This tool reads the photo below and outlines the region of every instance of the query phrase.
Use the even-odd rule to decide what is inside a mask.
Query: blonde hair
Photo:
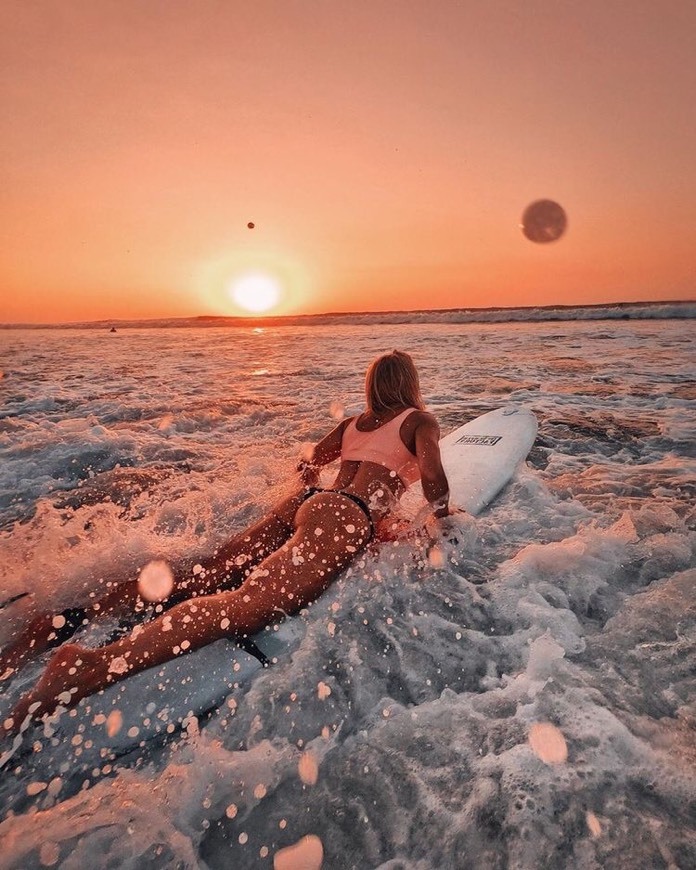
[[[378,413],[400,407],[413,407],[423,410],[425,406],[421,395],[418,373],[410,355],[402,351],[394,350],[375,359],[368,368],[365,381],[366,402],[369,411]]]

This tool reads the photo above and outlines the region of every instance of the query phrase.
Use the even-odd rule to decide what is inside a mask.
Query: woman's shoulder
[[[434,424],[437,425],[437,421],[434,415],[430,412],[424,409],[416,409],[409,415],[409,419],[418,424],[426,424],[430,425]]]
[[[352,416],[348,416],[341,418],[336,427],[336,431],[343,433],[351,423],[353,423],[358,420],[358,415],[354,415]]]
[[[434,415],[425,409],[414,409],[406,418],[404,422],[410,430],[414,432],[422,427],[439,431],[439,425]]]

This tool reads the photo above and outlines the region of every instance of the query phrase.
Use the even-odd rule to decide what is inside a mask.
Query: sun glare
[[[267,275],[259,273],[252,273],[241,276],[233,282],[230,288],[230,296],[236,304],[248,312],[259,313],[266,312],[276,306],[281,296],[281,288],[275,279]]]

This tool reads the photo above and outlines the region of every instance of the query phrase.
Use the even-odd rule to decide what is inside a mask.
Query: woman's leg
[[[103,648],[88,650],[69,643],[56,653],[35,689],[21,700],[13,712],[11,730],[17,731],[29,712],[36,717],[53,711],[58,703],[70,706],[101,688],[147,668],[153,667],[222,638],[233,636],[242,637],[254,634],[270,623],[296,612],[317,598],[366,545],[370,531],[367,519],[359,507],[339,493],[325,492],[314,496],[299,507],[296,517],[296,530],[290,539],[258,566],[240,588],[183,602],[122,640]]]
[[[223,545],[208,559],[187,558],[173,565],[174,585],[169,595],[155,603],[165,610],[183,600],[212,593],[221,588],[235,588],[241,585],[254,567],[288,540],[294,531],[293,519],[305,493],[299,492],[281,502],[261,520]],[[99,615],[121,615],[144,610],[149,604],[140,596],[138,579],[116,583],[105,596],[81,608],[72,608],[57,614],[43,614],[30,622],[13,641],[10,647],[0,652],[0,679],[9,675],[29,658],[65,641],[86,622]]]

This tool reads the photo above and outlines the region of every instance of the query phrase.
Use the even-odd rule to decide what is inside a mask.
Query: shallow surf
[[[696,862],[696,593],[694,354],[689,321],[367,325],[231,329],[10,331],[0,334],[0,561],[2,600],[24,595],[0,610],[2,640],[35,609],[57,610],[81,602],[155,558],[209,553],[230,534],[240,531],[293,486],[298,451],[362,405],[362,374],[372,357],[395,346],[410,351],[419,365],[424,393],[444,432],[507,402],[531,408],[540,420],[539,436],[526,465],[492,507],[476,519],[464,518],[442,561],[429,559],[424,544],[397,542],[361,559],[304,617],[304,633],[296,650],[257,675],[206,721],[193,719],[169,741],[123,757],[80,763],[89,754],[80,742],[55,749],[50,736],[34,731],[32,750],[7,764],[0,781],[2,861],[8,867],[96,865],[142,867],[272,867],[275,854],[309,835],[320,840],[325,867],[360,868],[693,866]],[[39,670],[40,661],[3,684],[2,711]],[[421,505],[407,496],[402,516],[412,518]],[[105,626],[92,630],[91,643],[106,637]]]

